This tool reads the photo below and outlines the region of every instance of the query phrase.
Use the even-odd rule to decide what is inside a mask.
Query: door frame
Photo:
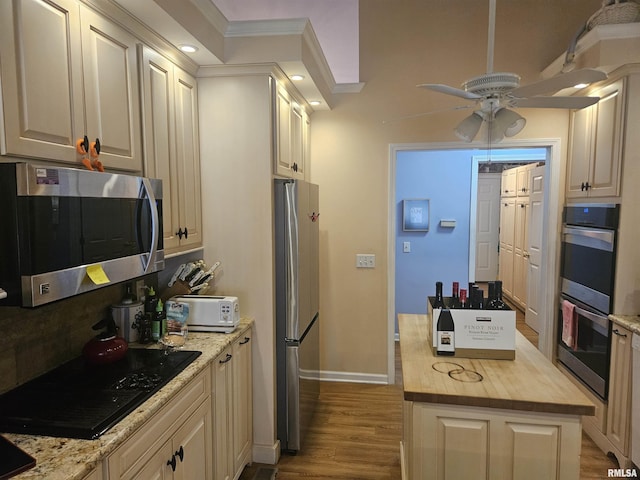
[[[561,140],[557,138],[506,140],[500,144],[500,149],[543,148],[548,149],[548,158],[545,164],[546,187],[544,193],[545,208],[543,222],[543,250],[553,254],[545,254],[541,265],[543,282],[541,297],[545,299],[544,321],[540,327],[538,348],[549,360],[553,359],[554,335],[555,299],[558,288],[559,238],[562,216],[561,179],[565,170],[565,163],[561,157]],[[388,273],[387,278],[388,360],[387,375],[389,383],[395,383],[395,267],[395,236],[397,220],[396,216],[395,197],[397,154],[404,151],[471,150],[490,150],[491,146],[483,142],[449,142],[445,143],[412,143],[390,144],[389,151],[388,219],[387,236],[387,257]],[[475,275],[475,271],[469,273]]]

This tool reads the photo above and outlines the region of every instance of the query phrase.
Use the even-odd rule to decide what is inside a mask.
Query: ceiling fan
[[[580,84],[590,84],[607,78],[606,73],[596,69],[582,69],[576,70],[520,87],[520,75],[508,72],[493,72],[493,57],[495,28],[496,0],[490,0],[487,63],[487,72],[463,82],[462,88],[457,88],[442,84],[422,84],[417,87],[474,101],[474,105],[454,108],[475,108],[474,112],[460,123],[455,130],[455,134],[463,140],[471,143],[484,122],[487,126],[489,143],[500,142],[506,136],[513,136],[524,128],[526,120],[510,108],[520,107],[531,108],[546,108],[579,109],[595,104],[599,101],[599,97],[547,96],[540,96]]]

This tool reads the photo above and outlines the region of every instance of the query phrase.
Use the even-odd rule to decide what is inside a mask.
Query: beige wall
[[[465,104],[465,101],[415,88],[419,83],[443,83],[457,87],[468,78],[484,73],[486,64],[488,2],[475,0],[443,0],[417,1],[361,0],[360,8],[361,81],[367,83],[361,93],[338,95],[333,110],[316,112],[312,115],[311,181],[320,185],[321,253],[322,370],[355,374],[386,375],[388,325],[387,250],[389,175],[389,151],[391,143],[454,142],[453,127],[468,114],[469,110],[441,113],[388,124],[381,122],[403,116]],[[564,52],[576,30],[601,4],[600,0],[499,0],[497,7],[496,40],[494,71],[512,71],[522,76],[522,85],[537,80],[540,71]],[[566,156],[568,113],[563,110],[520,110],[528,125],[515,139],[560,138],[563,160]],[[355,268],[355,253],[376,253],[376,268],[372,270]]]

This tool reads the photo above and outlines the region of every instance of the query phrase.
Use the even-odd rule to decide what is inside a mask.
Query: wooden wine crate
[[[442,356],[443,359],[459,357],[466,358],[500,359],[511,360],[515,359],[516,326],[515,310],[485,310],[463,309],[451,309],[454,325],[455,355],[451,356]],[[431,307],[435,297],[427,297],[427,320],[430,324],[428,330],[434,355],[437,355],[437,322],[441,309]],[[450,298],[445,298],[445,306],[451,303]]]

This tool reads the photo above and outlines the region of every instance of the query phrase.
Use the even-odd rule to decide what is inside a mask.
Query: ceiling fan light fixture
[[[483,117],[479,113],[475,112],[466,118],[455,128],[454,132],[457,137],[467,142],[471,142],[474,138],[480,129],[483,122]]]
[[[493,125],[507,137],[511,137],[522,131],[526,124],[526,120],[515,111],[503,108],[496,113]]]

